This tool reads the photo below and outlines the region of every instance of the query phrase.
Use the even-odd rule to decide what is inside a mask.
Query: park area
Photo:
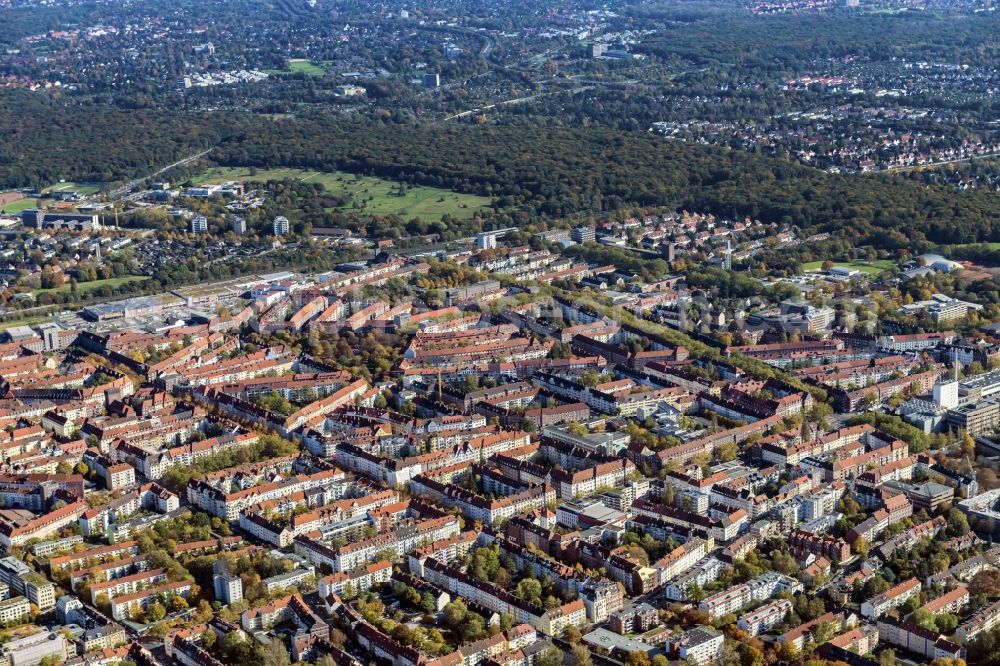
[[[323,76],[328,72],[324,65],[315,63],[307,59],[290,59],[286,61],[286,68],[282,70],[269,70],[269,74],[290,74],[301,73],[310,76]]]
[[[349,201],[342,209],[377,215],[397,214],[406,219],[417,218],[428,220],[438,220],[446,214],[458,219],[469,219],[477,212],[486,210],[491,203],[490,198],[430,187],[418,186],[403,186],[402,192],[400,183],[373,177],[356,175],[343,172],[321,172],[287,168],[251,170],[245,167],[220,167],[207,170],[193,181],[200,185],[216,184],[228,181],[263,182],[270,180],[290,180],[321,183],[329,194]]]
[[[884,271],[893,269],[897,265],[892,260],[882,259],[870,261],[832,262],[832,267],[836,267],[856,270],[869,275],[878,275]],[[805,272],[819,272],[823,270],[823,261],[815,261],[802,264],[802,270]]]

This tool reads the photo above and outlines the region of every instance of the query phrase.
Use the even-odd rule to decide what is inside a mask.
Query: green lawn
[[[140,282],[150,279],[150,276],[140,275],[103,279],[78,283],[77,288],[77,293],[81,295],[98,289],[103,286],[116,287],[131,282]],[[32,291],[37,295],[44,293],[58,293],[70,291],[70,284],[67,283],[59,287],[46,289],[37,289]]]
[[[851,262],[832,262],[835,267],[853,268],[869,275],[876,275],[886,270],[890,270],[897,265],[894,261],[886,259],[876,260],[870,263],[857,261]],[[802,264],[802,270],[805,272],[817,272],[822,270],[823,261],[819,260]]]
[[[53,192],[71,190],[83,195],[90,195],[95,194],[101,191],[100,185],[89,183],[65,182],[52,185],[43,189],[43,193],[49,193]]]
[[[318,64],[306,59],[288,59],[285,69],[277,70],[269,70],[269,73],[274,74],[304,73],[310,76],[324,76],[327,72],[326,67],[322,64]]]
[[[985,243],[978,243],[956,244],[947,247],[954,247],[958,248],[967,247],[976,247],[981,246],[985,244],[992,250],[1000,249],[1000,242],[989,242]]]
[[[3,322],[0,322],[0,331],[10,328],[23,325],[34,326],[49,321],[51,315],[46,314],[27,317],[20,319]]]
[[[233,180],[262,182],[271,179],[280,180],[287,179],[322,183],[328,192],[334,195],[349,198],[353,203],[348,204],[345,209],[374,214],[398,214],[408,220],[415,217],[428,220],[437,220],[447,213],[457,219],[469,219],[476,212],[488,207],[491,202],[489,198],[441,189],[421,186],[408,187],[404,195],[400,197],[398,183],[373,177],[357,176],[341,172],[319,172],[288,168],[259,170],[252,176],[248,167],[210,168],[194,180],[200,184],[210,184]]]
[[[23,198],[9,203],[0,205],[0,212],[8,214],[14,214],[19,213],[26,209],[38,207],[38,202],[36,199],[28,198]]]

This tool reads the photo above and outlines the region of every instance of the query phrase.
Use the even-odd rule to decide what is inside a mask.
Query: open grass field
[[[141,275],[130,276],[104,279],[78,283],[77,288],[77,293],[82,295],[100,288],[104,286],[115,287],[132,282],[140,282],[150,279],[149,276]],[[37,289],[33,291],[36,295],[44,293],[61,293],[70,291],[70,284],[67,283],[59,287],[46,289]]]
[[[64,182],[52,185],[43,189],[43,193],[47,193],[71,190],[83,195],[90,195],[95,194],[101,191],[100,185],[89,183]]]
[[[306,59],[288,59],[285,69],[279,70],[269,70],[269,73],[276,74],[303,73],[310,76],[324,76],[327,72],[327,68],[322,64],[318,64]]]
[[[891,260],[876,260],[872,263],[858,261],[850,262],[833,262],[834,267],[853,268],[869,275],[876,275],[886,270],[890,270],[897,265]],[[823,261],[815,261],[802,264],[802,270],[806,272],[817,272],[822,270]]]
[[[406,219],[417,218],[428,220],[437,220],[447,213],[457,219],[467,219],[490,205],[490,198],[429,187],[417,186],[407,187],[405,195],[399,196],[399,183],[372,177],[358,176],[342,172],[320,172],[286,168],[259,170],[252,176],[249,168],[234,167],[230,168],[214,168],[207,170],[194,181],[200,184],[212,184],[235,180],[258,182],[287,179],[322,183],[328,192],[339,197],[349,198],[351,202],[343,208],[373,214],[398,214]]]
[[[0,331],[13,327],[26,325],[29,326],[33,326],[47,322],[50,318],[50,315],[42,314],[4,322],[0,322]]]
[[[948,247],[975,247],[983,245],[985,243],[970,243],[968,244],[956,244]],[[989,246],[989,248],[993,250],[1000,249],[1000,242],[987,242],[985,245]]]
[[[34,208],[38,207],[38,200],[31,198],[24,198],[0,205],[0,212],[8,214],[15,214],[29,208]]]

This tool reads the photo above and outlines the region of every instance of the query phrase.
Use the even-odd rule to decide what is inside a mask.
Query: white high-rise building
[[[948,381],[939,381],[933,387],[933,399],[934,403],[946,409],[953,409],[958,406],[959,398],[959,383],[953,379]]]
[[[283,216],[276,216],[273,221],[273,231],[275,236],[288,235],[290,227],[289,220]]]

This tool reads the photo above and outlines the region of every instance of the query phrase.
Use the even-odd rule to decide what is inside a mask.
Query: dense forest
[[[595,128],[400,123],[363,116],[347,118],[325,114],[281,120],[232,114],[181,115],[163,111],[124,112],[101,106],[70,107],[20,94],[0,95],[0,186],[24,186],[59,180],[114,181],[147,174],[168,162],[214,145],[213,159],[224,165],[342,170],[496,197],[503,212],[499,224],[523,224],[539,217],[551,218],[618,210],[631,205],[676,207],[793,225],[806,229],[840,231],[888,250],[926,239],[938,243],[1000,241],[1000,195],[984,190],[963,191],[886,176],[847,176],[830,174],[786,160],[722,148],[672,142],[647,133]]]
[[[215,145],[226,136],[228,121],[222,116],[203,116],[165,111],[123,110],[108,106],[68,104],[58,96],[48,97],[21,91],[0,93],[0,187],[35,187],[54,183],[61,179],[89,182],[111,183],[150,173],[172,162]]]
[[[596,213],[616,210],[630,205],[678,207],[729,216],[754,218],[811,229],[843,232],[886,249],[902,247],[925,238],[934,242],[969,242],[1000,239],[1000,196],[986,191],[960,191],[944,186],[928,186],[889,176],[854,176],[832,175],[785,160],[719,148],[670,142],[653,135],[598,128],[584,129],[478,125],[406,125],[319,117],[271,124],[225,142],[212,156],[223,164],[265,167],[294,166],[317,169],[339,169],[497,197],[502,208],[519,211],[527,219],[537,216],[560,217],[591,211]]]

